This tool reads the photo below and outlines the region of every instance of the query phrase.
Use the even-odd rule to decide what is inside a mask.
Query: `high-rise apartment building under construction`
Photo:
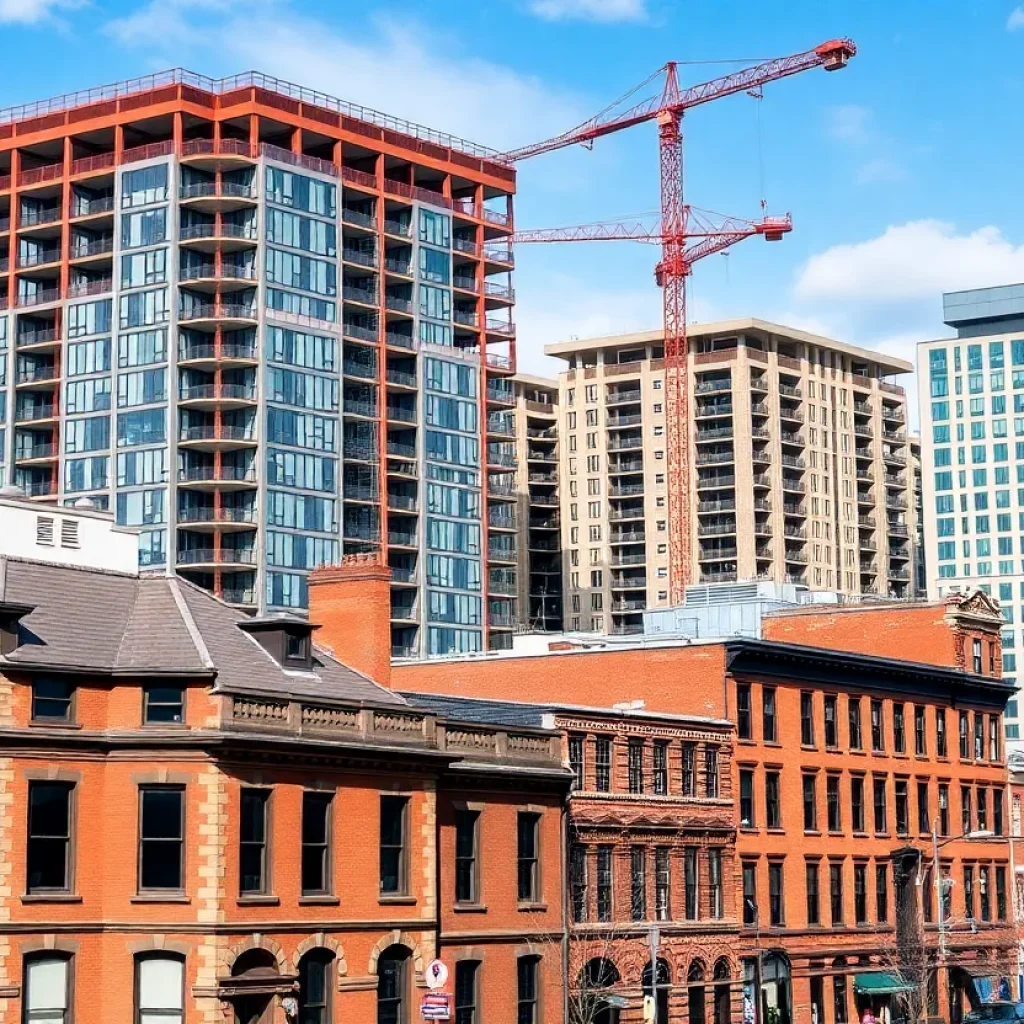
[[[116,510],[118,523],[140,527],[143,562],[186,575],[231,603],[255,612],[305,607],[307,570],[351,552],[381,550],[392,569],[392,637],[395,654],[471,651],[506,645],[515,616],[515,534],[488,530],[516,500],[512,374],[515,363],[511,250],[513,170],[473,144],[256,74],[216,81],[179,71],[0,111],[0,483],[15,484],[41,502],[72,503],[84,497]],[[492,571],[504,585],[489,591]]]
[[[691,325],[689,334],[689,445],[693,583],[768,579],[857,595],[904,598],[914,596],[914,546],[917,540],[913,469],[906,429],[906,395],[891,378],[912,371],[911,363],[794,329],[753,319]],[[655,332],[576,340],[548,346],[546,352],[570,364],[559,376],[558,421],[562,557],[565,562],[564,621],[567,629],[622,633],[642,632],[644,609],[669,605],[668,463],[663,335]]]

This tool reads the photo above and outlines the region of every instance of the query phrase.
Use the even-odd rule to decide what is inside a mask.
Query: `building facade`
[[[506,643],[516,612],[516,591],[488,594],[492,555],[500,577],[515,572],[511,536],[488,525],[505,521],[514,505],[514,440],[506,428],[515,398],[508,377],[514,368],[510,233],[515,172],[472,144],[256,74],[220,81],[175,72],[0,112],[0,476],[42,502],[69,503],[85,495],[139,531],[145,565],[170,569],[249,612],[306,608],[308,569],[348,554],[383,547],[393,568],[393,646],[403,654],[479,650]]]
[[[857,595],[913,597],[914,509],[904,390],[890,378],[912,371],[908,363],[786,327],[749,319],[690,326],[691,487],[693,583],[764,578]],[[568,629],[629,633],[642,632],[642,611],[668,604],[669,551],[663,343],[660,331],[555,344],[545,351],[570,363],[559,377],[562,543],[566,560],[565,623]]]
[[[519,627],[544,632],[560,632],[563,622],[561,532],[559,500],[559,467],[562,456],[558,436],[558,386],[556,381],[519,374],[512,381],[516,397],[517,489],[520,503],[517,524],[518,563],[517,567]]]
[[[501,698],[514,680],[518,700],[543,702],[580,693],[626,717],[664,713],[717,715],[735,724],[731,783],[736,834],[738,939],[737,985],[743,1019],[782,1024],[853,1024],[870,1008],[879,1020],[935,1016],[957,1022],[969,1007],[1005,990],[1015,972],[1017,941],[1012,899],[1014,873],[1002,717],[1012,688],[1001,679],[1000,614],[996,604],[981,591],[935,604],[870,604],[782,609],[764,616],[761,639],[552,642],[546,653],[394,666],[396,688],[457,697]],[[677,992],[663,1021],[701,1020],[699,1007]]]
[[[419,1018],[429,961],[439,956],[451,970],[444,992],[453,1018],[536,1024],[563,1022],[563,806],[572,775],[562,764],[561,737],[551,728],[489,726],[439,717],[340,663],[311,641],[316,626],[294,615],[249,618],[183,578],[63,565],[60,534],[48,560],[0,556],[0,702],[3,870],[0,885],[0,1021],[161,1020],[169,1023],[325,1024],[353,1020],[398,1024]],[[47,518],[47,509],[21,506],[18,515]]]
[[[1006,621],[1003,631],[1003,678],[1016,683],[1017,641],[1024,642],[1024,504],[1024,292],[1020,285],[945,294],[944,321],[956,330],[956,336],[918,344],[918,381],[920,400],[924,526],[929,592],[932,598],[980,587],[998,598]],[[1006,717],[1007,741],[1019,750],[1021,722],[1017,697],[1008,706]]]
[[[731,722],[703,717],[648,714],[642,710],[621,710],[508,702],[407,692],[405,698],[436,713],[508,727],[524,724],[554,727],[562,732],[564,757],[575,777],[568,808],[569,842],[567,851],[570,921],[568,992],[572,1005],[570,1020],[584,1024],[616,1019],[623,1024],[641,1022],[645,995],[655,1000],[657,1022],[711,1020],[721,1024],[740,1019],[741,997],[739,938],[741,914],[732,785],[733,729]]]

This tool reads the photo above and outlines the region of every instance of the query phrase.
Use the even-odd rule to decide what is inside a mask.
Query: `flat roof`
[[[911,362],[887,355],[879,350],[858,347],[823,336],[752,317],[704,323],[692,323],[687,326],[687,337],[699,337],[757,332],[780,335],[793,340],[840,352],[855,358],[879,364],[884,373],[912,373],[914,368]],[[619,348],[662,341],[664,334],[662,329],[648,331],[574,340],[546,345],[544,351],[546,355],[564,358],[582,351]]]
[[[517,373],[511,378],[514,383],[519,383],[557,392],[559,387],[559,382],[555,379],[542,377],[524,373]]]

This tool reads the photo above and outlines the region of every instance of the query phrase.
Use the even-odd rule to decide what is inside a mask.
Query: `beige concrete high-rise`
[[[915,593],[912,568],[916,531],[912,468],[906,431],[906,395],[891,378],[913,371],[910,363],[792,328],[749,318],[690,326],[692,583],[768,579],[858,595],[907,598]],[[657,331],[566,342],[545,347],[546,353],[569,362],[559,378],[561,541],[567,567],[564,588],[565,628],[623,633],[642,630],[642,610],[669,604],[668,460],[665,409],[663,335]]]

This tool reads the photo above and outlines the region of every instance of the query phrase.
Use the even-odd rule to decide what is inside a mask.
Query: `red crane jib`
[[[655,272],[663,297],[667,432],[670,578],[668,595],[672,604],[681,604],[691,578],[693,533],[690,512],[690,446],[692,442],[687,388],[686,281],[696,260],[724,250],[743,238],[760,235],[768,241],[778,241],[793,228],[789,216],[755,221],[712,217],[684,204],[681,119],[687,109],[730,95],[757,90],[767,83],[820,67],[828,71],[841,70],[856,53],[856,47],[850,39],[833,39],[804,52],[761,63],[685,89],[679,88],[677,62],[670,62],[644,82],[591,119],[554,138],[505,153],[502,159],[509,163],[596,139],[654,119],[658,125],[661,188],[660,221],[654,227],[641,221],[522,232],[513,235],[513,242],[628,240],[661,242],[662,255]],[[664,74],[664,83],[658,95],[622,110],[627,100]]]

